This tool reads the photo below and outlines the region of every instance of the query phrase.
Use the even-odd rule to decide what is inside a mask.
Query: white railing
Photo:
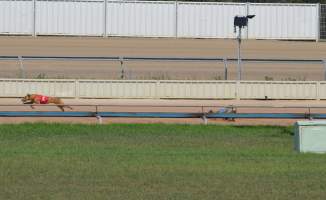
[[[243,38],[260,39],[288,39],[319,40],[320,23],[320,4],[287,4],[277,3],[273,4],[204,2],[154,1],[127,1],[97,0],[0,0],[0,34],[47,35],[75,35],[98,36],[168,37],[211,38],[234,38],[233,27],[233,19],[235,15],[257,14],[255,18],[250,21],[248,27],[243,33]]]
[[[120,73],[118,73],[120,78],[124,79],[126,72],[126,70],[124,66],[124,62],[131,61],[138,61],[161,62],[197,62],[224,63],[224,80],[228,80],[228,65],[234,62],[237,62],[237,59],[233,58],[221,57],[147,57],[113,56],[0,56],[0,61],[19,61],[19,69],[18,74],[20,74],[18,78],[29,78],[25,76],[27,70],[24,66],[24,61],[114,61],[119,62]],[[320,73],[324,74],[324,80],[326,80],[326,60],[320,59],[275,59],[255,58],[245,59],[247,58],[241,60],[245,63],[268,63],[279,64],[283,63],[292,64],[312,64],[323,65],[323,71],[320,71]],[[243,70],[241,70],[236,73],[239,73]]]
[[[0,79],[0,97],[21,97],[29,93],[36,93],[67,98],[153,98],[157,99],[161,98],[174,99],[317,99],[326,99],[326,81],[218,81],[168,80],[100,80],[40,79]]]

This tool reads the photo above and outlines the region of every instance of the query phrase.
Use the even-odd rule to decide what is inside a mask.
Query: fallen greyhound
[[[217,112],[218,113],[227,113],[225,114],[233,113],[237,113],[237,112],[236,108],[231,105],[225,107],[221,107]],[[231,121],[235,121],[235,118],[222,118],[225,120]],[[212,110],[210,110],[209,113],[214,113],[214,111]]]

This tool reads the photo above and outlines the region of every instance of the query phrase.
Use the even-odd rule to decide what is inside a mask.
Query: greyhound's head
[[[31,98],[31,94],[28,94],[22,98],[21,101],[24,103],[26,103],[32,100]]]

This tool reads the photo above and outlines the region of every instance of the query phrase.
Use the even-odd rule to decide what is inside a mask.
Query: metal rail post
[[[242,78],[242,73],[241,58],[241,29],[243,28],[239,27],[239,34],[237,39],[238,41],[238,67],[237,72],[238,70],[238,76],[237,80],[241,80]]]
[[[25,78],[25,72],[23,63],[23,59],[22,56],[18,56],[19,63],[20,69],[20,76],[19,74],[20,78]]]
[[[201,107],[202,113],[201,119],[202,119],[204,124],[207,125],[208,124],[208,120],[205,113],[204,112],[204,106]]]
[[[96,112],[95,116],[97,119],[99,124],[102,124],[103,120],[102,122],[102,117],[99,115],[98,110],[98,105],[95,105],[95,114]]]
[[[223,58],[224,68],[224,80],[228,80],[228,71],[227,58]]]
[[[100,115],[96,115],[96,117],[98,121],[99,124],[102,124],[103,123],[102,118]]]
[[[206,116],[204,115],[203,114],[202,118],[204,125],[207,125],[208,124],[208,120]]]
[[[123,57],[119,57],[121,72],[120,79],[125,79],[125,73],[123,63],[124,65],[124,61]]]
[[[250,2],[247,2],[246,5],[246,15],[248,16],[250,12]],[[248,24],[246,34],[246,39],[250,38],[249,37],[249,21]]]

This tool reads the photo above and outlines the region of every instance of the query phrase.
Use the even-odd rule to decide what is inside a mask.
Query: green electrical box
[[[300,152],[324,153],[326,153],[326,121],[299,121],[295,123],[295,135],[294,137],[295,149]]]

